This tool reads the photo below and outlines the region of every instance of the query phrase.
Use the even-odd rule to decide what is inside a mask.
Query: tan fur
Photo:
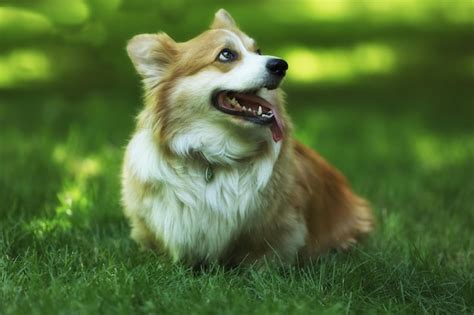
[[[291,137],[291,122],[284,109],[281,92],[278,97],[280,111],[285,127],[285,134],[278,157],[274,164],[271,178],[260,196],[266,206],[260,209],[235,232],[225,248],[214,260],[227,264],[238,264],[242,262],[253,262],[265,257],[275,256],[285,261],[294,261],[295,255],[304,260],[333,248],[347,248],[361,236],[370,232],[373,226],[373,218],[367,202],[352,192],[345,178],[314,151],[299,143]],[[146,87],[147,105],[138,118],[137,134],[148,129],[153,130],[153,142],[163,155],[164,162],[175,170],[198,169],[205,170],[208,164],[199,153],[185,158],[177,156],[169,149],[169,141],[192,121],[195,114],[192,109],[186,106],[186,94],[175,97],[171,102],[171,95],[175,94],[175,84],[182,78],[191,76],[205,69],[214,68],[226,74],[235,64],[215,63],[215,57],[221,49],[230,45],[224,29],[237,35],[248,50],[254,52],[257,48],[255,42],[238,29],[233,19],[227,12],[220,10],[217,14],[211,29],[191,40],[183,43],[176,43],[165,34],[151,35],[139,35],[129,43],[129,52],[132,56],[142,40],[152,40],[154,44],[152,58],[164,68],[164,75],[158,84]],[[128,149],[125,159],[123,174],[123,200],[126,215],[131,221],[133,238],[143,246],[165,249],[164,236],[159,234],[148,219],[153,213],[140,207],[163,191],[165,183],[142,179],[130,164],[131,154]],[[221,174],[230,173],[230,168],[251,165],[270,155],[272,150],[268,142],[258,140],[251,155],[243,157],[230,165],[214,164],[214,172]],[[207,259],[194,256],[192,248],[179,259],[195,264]],[[236,128],[236,137],[241,134],[251,139],[254,129],[239,129],[238,125],[229,124],[229,128]],[[300,234],[304,236],[304,243],[295,254],[293,244]],[[136,56],[134,62],[142,62]],[[228,116],[229,120],[236,118]]]
[[[358,236],[369,232],[372,228],[373,217],[367,202],[353,193],[343,175],[329,164],[314,151],[295,141],[294,146],[297,167],[296,176],[296,205],[303,208],[309,233],[309,245],[306,249],[307,254],[312,254],[336,247],[347,248],[348,244],[355,243]]]

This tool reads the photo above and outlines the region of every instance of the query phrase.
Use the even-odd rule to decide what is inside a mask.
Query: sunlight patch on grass
[[[92,204],[88,197],[87,182],[79,180],[76,180],[64,185],[64,188],[58,194],[58,205],[55,209],[55,217],[60,218],[67,218],[73,215],[82,214],[87,211],[88,207]]]
[[[422,134],[416,134],[411,141],[415,155],[418,159],[423,168],[430,170],[436,170],[451,165],[462,164],[474,160],[474,137],[460,137],[455,140],[447,141],[440,139],[430,135]]]
[[[0,56],[0,87],[11,87],[36,81],[46,81],[52,78],[53,73],[52,72],[50,60],[45,53],[37,50],[16,50],[4,56]]]
[[[35,219],[30,222],[25,226],[25,230],[31,233],[37,237],[37,238],[41,239],[50,234],[56,231],[60,231],[63,232],[71,229],[72,224],[69,220],[62,218],[58,218],[57,217],[50,219]]]
[[[403,0],[380,1],[370,0],[322,0],[318,1],[312,0],[302,0],[299,6],[294,6],[300,15],[319,21],[346,21],[352,19],[361,19],[383,23],[395,23],[406,22],[412,24],[417,24],[432,23],[434,19],[441,19],[457,23],[470,23],[472,20],[472,13],[474,9],[474,1],[448,1],[426,0],[421,1]]]
[[[62,0],[46,0],[41,3],[39,10],[49,17],[55,22],[59,24],[68,25],[78,25],[83,23],[88,20],[91,14],[89,7],[85,1],[81,0],[70,0],[66,1]]]
[[[308,0],[304,1],[308,10],[315,19],[322,20],[342,20],[347,18],[354,14],[351,12],[353,12],[351,4],[349,1],[318,1]]]
[[[61,189],[57,194],[58,203],[53,208],[54,212],[51,217],[34,219],[26,225],[26,230],[33,233],[37,237],[42,238],[49,234],[57,231],[61,232],[69,230],[72,226],[73,222],[84,220],[94,204],[91,197],[92,192],[91,187],[91,180],[102,173],[102,163],[98,156],[81,156],[71,148],[75,144],[65,145],[61,144],[56,146],[52,153],[52,159],[64,172],[65,179]]]
[[[42,238],[51,233],[56,232],[63,232],[72,228],[73,221],[77,221],[84,217],[90,209],[92,202],[90,198],[90,192],[87,188],[89,182],[83,179],[76,178],[65,184],[61,191],[57,193],[58,203],[54,209],[54,213],[52,217],[40,218],[34,219],[26,225],[26,230],[32,233],[39,238]]]
[[[52,24],[49,19],[45,16],[39,13],[19,8],[9,7],[0,7],[0,30],[1,32],[17,34],[20,33],[30,33],[39,34],[51,32],[54,28]]]
[[[67,146],[62,145],[57,145],[53,151],[53,158],[54,162],[63,166],[68,174],[72,175],[82,180],[86,180],[91,177],[96,176],[101,174],[102,170],[102,165],[100,159],[96,156],[90,156],[82,157],[74,156],[74,154],[69,154]]]
[[[387,74],[393,71],[397,62],[397,57],[393,49],[385,45],[372,43],[358,45],[349,50],[337,49],[321,49],[313,50],[301,47],[296,47],[284,50],[282,54],[289,64],[288,76],[289,80],[297,82],[346,82],[357,78],[358,76]]]

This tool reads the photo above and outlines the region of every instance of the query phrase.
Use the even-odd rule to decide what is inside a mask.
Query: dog
[[[307,261],[332,249],[345,249],[373,229],[373,216],[367,201],[352,192],[345,178],[314,151],[292,138],[292,124],[284,106],[283,93],[279,88],[289,65],[280,58],[262,54],[254,40],[240,30],[229,13],[222,9],[216,13],[210,29],[187,42],[176,42],[165,33],[137,35],[128,42],[127,52],[143,82],[145,93],[145,107],[138,116],[136,129],[126,148],[122,173],[122,200],[125,214],[131,225],[131,237],[143,247],[167,253],[175,262],[179,261],[193,266],[214,263],[229,265],[274,260],[287,264]]]

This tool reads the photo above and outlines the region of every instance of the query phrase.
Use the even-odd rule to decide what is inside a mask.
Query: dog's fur
[[[194,265],[211,262],[230,264],[255,261],[265,257],[291,263],[297,258],[306,259],[332,248],[345,248],[372,229],[372,215],[366,201],[354,194],[343,176],[315,152],[291,138],[291,123],[285,111],[280,90],[263,88],[265,79],[265,61],[272,57],[258,55],[255,41],[239,30],[231,16],[221,8],[216,14],[211,29],[186,42],[177,43],[164,33],[136,35],[128,44],[128,53],[139,74],[143,77],[146,94],[146,106],[138,117],[137,128],[126,150],[122,178],[122,196],[125,212],[132,225],[132,238],[145,247],[150,247],[169,253],[174,259]],[[271,129],[224,113],[211,106],[212,94],[218,90],[241,90],[258,89],[257,94],[269,102],[279,111],[285,135],[281,141],[273,141]],[[238,60],[227,63],[217,62],[216,57],[223,48],[230,46],[240,54]],[[214,174],[211,180],[205,177],[210,168]]]

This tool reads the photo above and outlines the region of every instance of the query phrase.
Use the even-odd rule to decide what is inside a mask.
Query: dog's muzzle
[[[276,89],[279,85],[285,75],[288,68],[288,64],[285,60],[281,59],[274,58],[269,60],[268,60],[266,64],[266,68],[268,73],[265,85],[265,88],[270,89]]]

